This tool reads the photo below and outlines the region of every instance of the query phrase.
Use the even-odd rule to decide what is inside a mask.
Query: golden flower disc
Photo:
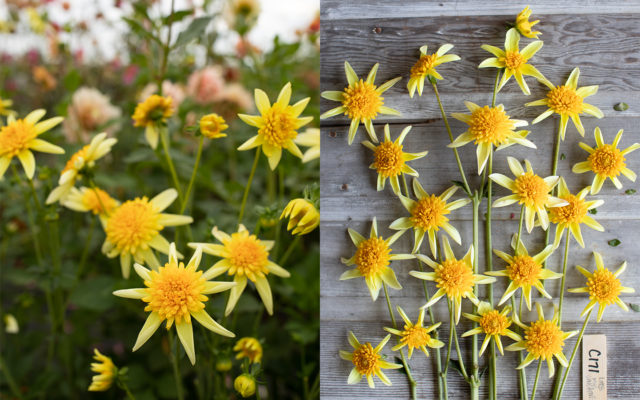
[[[72,155],[71,157],[67,162],[61,173],[62,174],[67,171],[78,168],[75,166],[86,159],[87,153],[91,145],[86,145]]]
[[[479,322],[479,326],[486,334],[491,335],[500,335],[503,331],[509,327],[510,323],[507,317],[501,314],[496,310],[492,310],[482,315],[482,316]]]
[[[425,327],[415,325],[409,328],[405,325],[405,329],[402,333],[401,343],[403,343],[413,348],[418,348],[422,346],[426,346],[431,338]]]
[[[83,196],[82,201],[86,208],[96,215],[99,214],[110,214],[117,206],[116,200],[111,197],[108,193],[101,189],[97,188],[93,188],[85,191]]]
[[[598,269],[593,273],[592,277],[587,280],[587,287],[591,298],[596,300],[602,304],[613,304],[616,300],[617,296],[620,294],[622,289],[620,281],[616,278],[612,272],[606,269]]]
[[[139,248],[144,249],[148,248],[148,242],[164,227],[158,223],[160,214],[154,210],[147,197],[143,197],[127,201],[115,210],[108,220],[105,228],[107,240],[115,245],[119,250],[123,250],[134,254]]]
[[[37,137],[37,133],[34,125],[24,120],[20,119],[3,127],[0,131],[0,156],[6,156],[13,157],[18,155],[22,151],[28,149],[31,141]]]
[[[502,144],[507,138],[514,126],[513,122],[509,118],[503,110],[497,107],[493,108],[484,106],[473,111],[469,123],[469,131],[473,136],[476,143],[491,143],[495,145]]]
[[[366,277],[382,272],[389,264],[390,254],[391,250],[385,241],[380,237],[373,237],[361,242],[355,254],[355,263],[360,273]]]
[[[530,172],[526,172],[526,173],[517,177],[514,184],[515,186],[514,193],[520,196],[520,204],[524,203],[528,207],[540,208],[544,206],[548,198],[550,187],[541,177]]]
[[[376,86],[361,79],[359,81],[347,87],[343,93],[343,98],[342,103],[347,109],[346,113],[350,119],[374,119],[383,104],[383,99],[376,89]]]
[[[380,356],[375,351],[369,342],[361,345],[358,349],[354,350],[352,357],[352,361],[357,371],[361,374],[365,375],[369,375],[373,374],[379,368],[378,365]]]
[[[267,143],[277,147],[283,147],[288,141],[297,137],[297,133],[296,129],[298,121],[296,117],[292,113],[291,106],[283,106],[278,103],[274,103],[262,116],[264,124],[258,131]]]
[[[142,301],[149,303],[144,310],[157,313],[161,318],[178,323],[182,321],[191,322],[191,313],[196,312],[205,308],[204,302],[209,298],[201,293],[204,289],[205,281],[202,277],[202,272],[189,268],[185,268],[184,264],[168,263],[164,267],[160,267],[157,271],[150,271],[151,280],[144,282],[147,287],[146,291],[148,295]]]
[[[433,68],[435,63],[437,59],[437,54],[432,54],[428,55],[422,55],[416,63],[412,67],[410,72],[412,77],[420,77],[426,75]]]
[[[439,197],[431,194],[429,197],[425,197],[416,201],[415,205],[411,211],[412,216],[410,217],[413,225],[424,230],[434,229],[436,230],[449,220],[445,215],[451,213],[446,207],[446,202]]]
[[[541,357],[545,359],[549,358],[553,355],[561,352],[564,344],[562,337],[563,333],[557,325],[551,321],[547,320],[531,322],[531,326],[525,329],[525,346],[528,352],[537,358]]]
[[[549,209],[549,215],[551,223],[563,223],[567,224],[572,223],[581,223],[586,215],[587,215],[588,209],[585,201],[577,196],[570,194],[559,198],[570,203],[566,206],[560,207],[554,207]]]
[[[402,174],[402,168],[405,164],[403,156],[403,146],[390,141],[386,141],[377,146],[374,151],[374,161],[373,165],[376,169],[378,173],[385,177],[390,177]]]
[[[228,259],[230,266],[228,273],[230,275],[236,274],[240,276],[246,275],[248,279],[255,282],[256,277],[263,277],[269,273],[267,266],[268,264],[268,251],[265,245],[260,242],[255,235],[249,235],[245,232],[238,232],[231,234],[231,240],[224,245],[229,255]]]
[[[521,65],[525,64],[527,60],[517,51],[506,51],[505,56],[498,59],[503,62],[504,62],[507,68],[513,70],[517,70]]]
[[[619,149],[610,144],[605,144],[593,150],[595,151],[589,155],[588,160],[591,168],[594,173],[608,177],[614,177],[620,174],[621,171],[626,167],[625,158]]]
[[[562,85],[550,90],[547,95],[548,106],[558,114],[578,114],[582,112],[583,98],[578,95],[576,91],[566,86]]]
[[[443,289],[446,293],[448,297],[452,297],[466,293],[472,290],[474,283],[474,278],[472,270],[464,261],[452,259],[443,261],[442,263],[436,271],[436,280],[437,287]]]
[[[531,257],[527,255],[517,255],[513,257],[513,262],[506,267],[509,279],[519,286],[528,286],[534,284],[539,278],[542,269],[542,265],[538,263]]]

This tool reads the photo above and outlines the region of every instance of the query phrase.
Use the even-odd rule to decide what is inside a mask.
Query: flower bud
[[[294,235],[303,235],[312,232],[319,224],[320,220],[320,216],[319,212],[311,202],[305,199],[300,198],[298,199],[291,200],[285,208],[280,218],[287,217],[290,219],[286,230],[290,230],[295,227],[291,233]]]
[[[256,384],[255,380],[251,375],[247,374],[242,374],[235,379],[234,383],[234,387],[237,392],[244,398],[250,397],[255,394],[256,388]]]

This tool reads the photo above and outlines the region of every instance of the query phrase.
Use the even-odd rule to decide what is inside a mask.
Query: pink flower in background
[[[185,98],[185,93],[183,85],[174,83],[165,79],[162,84],[163,96],[171,97],[173,101],[173,106],[177,109]],[[157,83],[148,83],[143,89],[138,97],[139,102],[142,102],[150,96],[157,93]]]
[[[221,100],[233,103],[240,109],[246,111],[251,111],[253,108],[253,98],[250,92],[247,91],[241,84],[237,83],[231,83],[225,87],[221,95]]]
[[[70,143],[81,142],[88,142],[92,133],[96,133],[99,128],[110,120],[120,117],[121,113],[120,109],[111,104],[110,99],[94,88],[81,87],[73,94],[71,102],[67,109],[68,115],[63,124],[65,136]],[[106,132],[112,131],[116,128],[112,126]]]
[[[210,66],[192,73],[188,80],[187,90],[187,94],[200,104],[208,104],[219,100],[225,84],[221,68],[217,66]]]
[[[134,81],[138,73],[139,68],[137,65],[133,64],[128,66],[127,66],[123,74],[123,83],[127,85],[131,85]]]

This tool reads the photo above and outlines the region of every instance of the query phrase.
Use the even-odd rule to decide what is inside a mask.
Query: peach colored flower
[[[73,94],[71,102],[67,109],[68,116],[63,125],[65,135],[68,141],[72,143],[80,142],[84,143],[90,140],[90,137],[93,132],[98,131],[106,122],[121,117],[121,110],[111,104],[110,99],[95,88],[81,87]],[[115,126],[111,126],[106,129],[108,133],[118,128]]]
[[[219,100],[224,88],[225,83],[221,69],[219,66],[210,66],[197,71],[193,72],[188,79],[187,90],[187,94],[195,100],[199,104],[208,104]]]
[[[224,87],[224,88],[221,94],[221,100],[230,102],[238,106],[238,108],[245,111],[249,111],[253,110],[253,98],[251,94],[247,90],[245,87],[238,83],[232,83]]]

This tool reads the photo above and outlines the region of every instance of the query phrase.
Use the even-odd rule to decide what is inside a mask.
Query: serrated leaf
[[[184,31],[179,34],[177,39],[173,46],[174,48],[179,47],[185,45],[198,37],[203,33],[210,22],[212,17],[200,17],[194,19]]]
[[[618,239],[612,239],[607,242],[610,246],[615,247],[616,247],[621,244],[621,241]]]
[[[624,111],[628,109],[629,107],[627,103],[621,102],[616,104],[615,104],[613,108],[617,111]]]
[[[629,307],[635,312],[640,312],[640,305],[632,303],[628,303]]]

